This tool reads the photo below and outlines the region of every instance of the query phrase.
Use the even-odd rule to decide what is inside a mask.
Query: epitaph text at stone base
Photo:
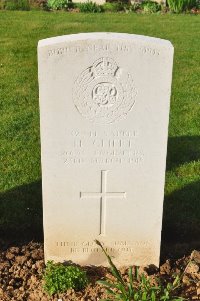
[[[132,265],[159,264],[166,158],[170,96],[172,72],[173,48],[169,41],[148,37],[128,34],[106,33],[89,33],[56,37],[40,41],[38,47],[40,106],[42,162],[43,206],[44,228],[45,260],[65,261],[70,260],[80,264],[106,265],[106,258],[93,240],[97,239],[102,242],[110,255],[114,256],[117,266]]]

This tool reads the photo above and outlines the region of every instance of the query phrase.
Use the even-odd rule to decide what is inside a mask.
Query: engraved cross
[[[106,204],[107,198],[126,198],[126,192],[107,192],[107,172],[108,174],[109,170],[102,170],[101,173],[101,192],[80,192],[80,197],[81,199],[90,198],[100,198],[100,228],[99,235],[105,235],[106,225]]]

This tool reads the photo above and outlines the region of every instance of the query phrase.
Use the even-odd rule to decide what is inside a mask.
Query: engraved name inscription
[[[66,149],[62,152],[61,157],[63,161],[66,165],[79,164],[105,164],[107,165],[115,163],[116,164],[131,164],[138,165],[144,161],[144,152],[137,146],[137,142],[139,134],[137,131],[120,130],[100,132],[96,130],[92,131],[83,131],[74,129],[67,133],[67,136],[70,143]]]

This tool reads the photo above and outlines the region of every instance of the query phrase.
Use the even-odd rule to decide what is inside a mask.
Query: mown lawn
[[[10,241],[22,239],[42,239],[42,212],[41,189],[39,119],[37,68],[37,42],[41,39],[59,35],[83,32],[104,31],[123,32],[153,36],[168,39],[172,42],[175,48],[175,52],[171,106],[166,180],[162,250],[163,254],[171,252],[175,254],[186,252],[190,248],[200,248],[200,108],[200,16],[188,15],[155,15],[117,14],[76,14],[61,12],[54,13],[38,11],[22,12],[10,12],[0,11],[0,107],[1,111],[0,126],[1,143],[0,150],[1,167],[0,172],[0,187],[1,191],[0,210],[0,236]]]

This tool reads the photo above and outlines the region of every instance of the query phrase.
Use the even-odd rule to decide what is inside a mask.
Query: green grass
[[[162,248],[164,253],[172,247],[172,251],[180,248],[180,252],[184,252],[190,246],[198,247],[198,242],[200,235],[200,58],[199,54],[200,44],[200,16],[188,15],[147,15],[125,14],[73,14],[62,12],[53,13],[40,11],[16,12],[0,11],[0,107],[1,111],[0,126],[1,143],[0,152],[1,165],[0,172],[0,188],[1,192],[0,211],[0,234],[10,239],[27,237],[27,239],[42,237],[42,212],[41,189],[40,149],[37,68],[37,55],[36,50],[38,40],[45,38],[59,35],[83,32],[102,31],[123,32],[147,35],[168,39],[174,44],[175,51],[169,134],[169,138],[166,181]]]

